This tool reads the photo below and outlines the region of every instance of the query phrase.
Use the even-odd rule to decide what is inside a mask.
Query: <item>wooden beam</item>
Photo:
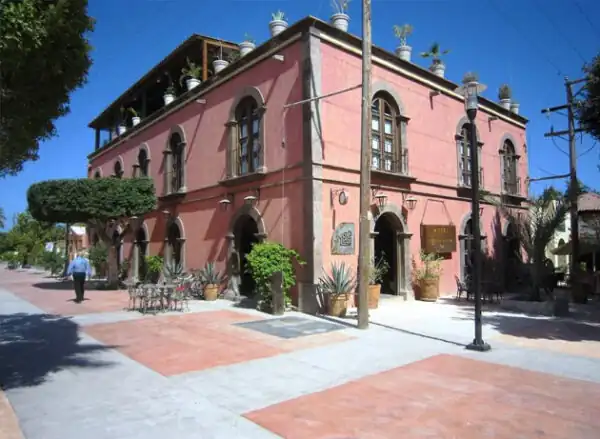
[[[203,82],[207,80],[208,78],[208,44],[206,40],[204,40],[203,43],[203,58],[202,62],[203,62],[202,78]]]

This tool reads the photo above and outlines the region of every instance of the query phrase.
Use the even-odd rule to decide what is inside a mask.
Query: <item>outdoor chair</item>
[[[462,296],[463,291],[464,292],[466,296],[466,298],[468,301],[472,293],[470,292],[466,282],[461,281],[457,275],[455,275],[455,279],[457,287],[457,291],[456,300],[460,300]]]

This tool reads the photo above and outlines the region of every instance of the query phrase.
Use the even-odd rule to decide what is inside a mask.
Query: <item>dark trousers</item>
[[[76,297],[76,301],[83,301],[84,299],[84,291],[85,287],[86,273],[73,273],[74,288],[75,290]]]

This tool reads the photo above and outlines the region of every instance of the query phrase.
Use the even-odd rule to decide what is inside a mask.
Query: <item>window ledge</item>
[[[183,189],[176,192],[172,192],[158,197],[160,201],[164,201],[177,200],[182,198],[186,196],[187,191],[184,187]]]
[[[256,172],[247,174],[240,176],[229,177],[219,182],[220,185],[228,187],[261,180],[265,178],[267,173],[266,169],[264,168]]]
[[[372,175],[389,179],[393,179],[410,182],[413,182],[417,180],[416,177],[406,174],[392,172],[379,170],[375,169],[371,169],[371,173]]]

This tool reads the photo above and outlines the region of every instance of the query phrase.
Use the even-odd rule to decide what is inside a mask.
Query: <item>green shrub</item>
[[[286,305],[291,304],[291,299],[289,294],[290,290],[296,283],[294,260],[300,265],[306,264],[295,250],[288,249],[279,243],[265,241],[267,242],[258,243],[253,246],[251,252],[246,256],[247,262],[247,271],[252,277],[255,283],[260,297],[259,308],[265,310],[270,310],[272,306],[271,277],[274,273],[281,271],[283,275],[283,289]]]
[[[58,252],[54,252],[44,251],[40,258],[40,262],[43,268],[48,271],[53,275],[57,275],[63,272],[65,265],[65,259],[63,255]]]
[[[145,281],[147,282],[156,283],[160,277],[160,275],[163,269],[164,261],[161,256],[153,255],[155,256],[146,256],[145,260],[146,264],[146,277]]]
[[[102,275],[105,267],[108,260],[108,247],[100,241],[89,249],[88,254],[88,258],[91,264],[94,269],[97,276]]]

